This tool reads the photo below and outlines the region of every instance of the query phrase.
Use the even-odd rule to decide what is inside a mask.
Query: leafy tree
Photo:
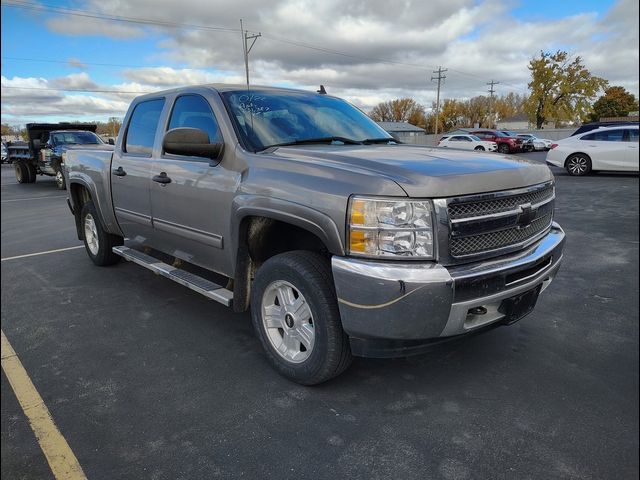
[[[638,110],[638,99],[631,93],[621,86],[611,86],[605,90],[604,94],[594,103],[593,108],[592,120],[596,121],[603,117],[614,117],[627,116],[629,112]]]
[[[2,123],[1,126],[1,134],[2,136],[9,135],[13,135],[14,133],[14,129],[7,123]]]
[[[445,132],[455,128],[467,126],[467,118],[463,102],[453,99],[445,99],[441,106],[439,117],[439,122],[441,126],[441,130]],[[433,106],[435,112],[435,103]]]
[[[106,123],[102,122],[97,122],[97,127],[96,134],[112,137],[116,137],[121,127],[122,122],[119,118],[115,117],[110,117]]]
[[[540,57],[531,59],[528,67],[531,72],[532,78],[528,85],[530,91],[530,95],[525,105],[525,110],[534,124],[541,129],[546,121],[553,120],[557,123],[568,120],[577,120],[585,117],[590,110],[592,100],[599,91],[607,86],[607,81],[590,73],[582,63],[582,59],[578,56],[572,59],[567,52],[559,50],[555,53],[541,52]]]
[[[498,121],[503,120],[507,118],[512,117],[524,112],[524,105],[527,100],[526,95],[516,94],[518,93],[510,92],[506,95],[495,99],[493,105],[493,111]]]
[[[424,107],[414,100],[410,98],[403,98],[380,103],[373,108],[369,115],[374,121],[381,122],[409,122],[424,129],[427,125],[427,121],[424,110]]]

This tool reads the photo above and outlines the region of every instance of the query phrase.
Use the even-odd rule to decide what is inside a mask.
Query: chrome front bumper
[[[402,342],[407,341],[414,345],[473,332],[501,322],[506,318],[499,308],[504,300],[540,286],[542,291],[550,284],[560,267],[565,239],[565,234],[559,225],[554,223],[549,233],[538,242],[519,252],[485,261],[452,267],[445,267],[434,262],[423,263],[370,261],[334,256],[332,260],[332,267],[343,327],[351,338],[354,354],[369,356],[388,356],[418,353],[416,348],[404,348]],[[375,343],[376,339],[390,341],[390,348],[361,348],[362,344]]]

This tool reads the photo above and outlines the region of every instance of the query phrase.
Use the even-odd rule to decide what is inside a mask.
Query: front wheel
[[[59,190],[65,190],[66,188],[66,180],[62,171],[61,166],[56,172],[55,177],[56,185]]]
[[[251,299],[252,321],[256,332],[270,362],[279,373],[295,382],[305,385],[315,385],[326,381],[342,373],[349,365],[352,359],[348,338],[342,328],[336,296],[333,284],[329,261],[317,253],[302,251],[294,251],[277,255],[269,259],[259,268],[252,286]]]
[[[93,263],[99,266],[105,266],[112,265],[120,261],[121,257],[112,251],[113,246],[123,245],[123,238],[117,235],[111,234],[105,231],[101,223],[94,205],[90,200],[82,208],[80,217],[82,234],[86,251]]]
[[[498,152],[504,154],[508,154],[510,150],[508,145],[503,143],[498,146]]]
[[[565,167],[568,173],[573,176],[582,176],[586,175],[591,172],[592,167],[591,160],[587,155],[583,154],[573,154],[567,159],[565,163]]]

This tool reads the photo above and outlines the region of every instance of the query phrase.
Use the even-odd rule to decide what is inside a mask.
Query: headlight
[[[61,163],[64,163],[66,160],[67,152],[65,151],[64,150],[61,154]]]
[[[433,210],[431,202],[427,200],[415,201],[352,197],[350,200],[348,216],[348,234],[349,254],[370,257],[407,257],[425,259],[434,259],[433,240],[433,225],[432,214]]]

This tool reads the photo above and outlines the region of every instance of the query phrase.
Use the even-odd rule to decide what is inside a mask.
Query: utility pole
[[[436,137],[438,133],[440,102],[440,97],[441,81],[447,77],[442,74],[448,70],[444,69],[440,66],[439,66],[438,70],[432,72],[439,74],[435,77],[431,76],[431,81],[437,80],[437,92],[436,109],[435,132]]]
[[[492,80],[490,80],[492,81],[485,84],[490,86],[488,90],[490,94],[489,105],[489,118],[491,123],[488,128],[493,128],[492,114],[493,100],[493,96],[495,91],[493,87],[498,84],[501,83],[496,81]]]
[[[243,21],[244,20],[240,19],[241,32],[242,36],[243,46],[243,53],[245,65],[246,77],[247,89],[249,89],[249,54],[254,45],[261,33],[250,35],[243,27]],[[252,40],[251,44],[249,45],[249,40]]]

